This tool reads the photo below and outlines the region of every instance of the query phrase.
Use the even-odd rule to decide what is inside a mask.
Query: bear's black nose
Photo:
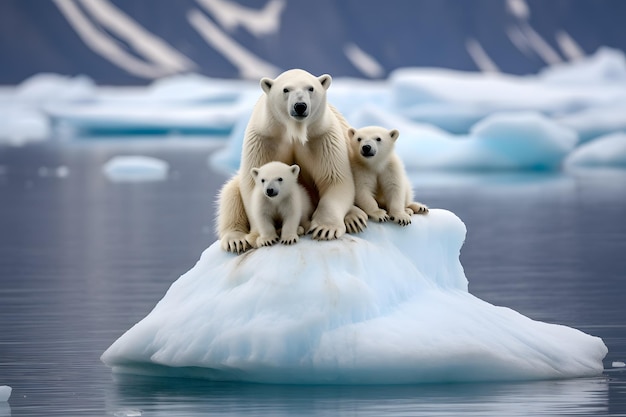
[[[303,102],[297,102],[296,104],[295,102],[294,109],[295,113],[299,116],[305,116],[306,114],[307,108],[307,104]]]
[[[266,191],[266,195],[269,197],[273,197],[277,195],[278,194],[277,190],[276,190],[272,188],[267,188]]]
[[[370,157],[375,155],[375,152],[372,151],[372,149],[371,145],[363,145],[361,149],[361,154],[366,157]]]

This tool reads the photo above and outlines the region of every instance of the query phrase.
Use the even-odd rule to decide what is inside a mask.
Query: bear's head
[[[300,168],[298,165],[288,165],[281,162],[270,162],[258,168],[252,168],[250,172],[255,181],[256,187],[260,187],[263,191],[263,195],[270,199],[279,200],[290,194],[292,189],[296,186]]]
[[[367,163],[374,163],[386,160],[388,155],[393,151],[395,142],[399,136],[399,131],[396,129],[388,130],[382,127],[376,126],[370,126],[357,129],[351,128],[347,131],[350,142],[351,151],[354,156]]]
[[[294,69],[283,72],[276,79],[262,78],[260,82],[261,87],[268,97],[268,103],[275,117],[283,123],[287,123],[289,119],[298,122],[309,122],[317,120],[326,108],[326,92],[330,85],[332,80],[331,76],[327,74],[317,77],[301,69]]]

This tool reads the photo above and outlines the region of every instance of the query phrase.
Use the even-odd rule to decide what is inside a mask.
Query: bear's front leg
[[[411,224],[411,216],[404,206],[403,201],[396,198],[389,201],[389,216],[391,221],[394,221],[400,225],[405,226]]]
[[[297,243],[299,240],[299,235],[298,230],[302,228],[299,225],[299,218],[290,218],[292,219],[287,219],[283,222],[283,226],[281,232],[280,244],[291,245]]]
[[[348,185],[343,183],[339,183],[326,187],[320,194],[320,199],[317,208],[313,214],[310,227],[308,231],[315,240],[332,240],[341,237],[346,231],[346,227],[344,223],[344,218],[353,204],[354,196],[354,189],[352,184]]]
[[[378,203],[372,194],[372,192],[366,187],[358,187],[356,194],[356,202],[357,206],[361,208],[369,217],[378,222],[386,222],[389,218],[388,213],[383,209],[378,206]]]
[[[400,225],[405,226],[411,224],[411,216],[404,205],[403,200],[393,196],[391,200],[388,200],[389,205],[388,209],[390,220],[394,221]]]
[[[251,247],[246,238],[249,228],[248,218],[245,209],[240,190],[240,184],[239,175],[236,175],[224,185],[219,195],[219,202],[217,223],[218,235],[220,239],[220,245],[223,250],[239,254],[247,250]]]

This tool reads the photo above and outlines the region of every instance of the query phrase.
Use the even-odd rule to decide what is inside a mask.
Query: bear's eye
[[[261,183],[264,183],[265,181],[265,179],[261,179]]]
[[[381,138],[379,137],[377,138],[376,139],[377,142],[381,142]]]
[[[313,87],[309,87],[308,90],[309,92],[313,92],[314,90],[314,88]]]
[[[282,176],[281,178],[280,176],[277,180],[280,182],[284,181],[283,180]]]
[[[362,140],[362,138],[358,137],[357,140],[357,142],[361,142]]]
[[[285,88],[283,89],[283,93],[289,93],[289,89]]]

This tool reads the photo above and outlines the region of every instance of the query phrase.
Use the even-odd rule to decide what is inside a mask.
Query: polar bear
[[[280,240],[282,244],[290,245],[298,242],[300,236],[310,226],[310,217],[313,211],[307,191],[298,182],[298,176],[301,168],[297,165],[289,165],[276,161],[265,164],[261,167],[251,169],[251,174],[255,181],[255,186],[252,193],[251,202],[250,218],[257,226],[257,231],[248,235],[247,240],[252,247],[270,246],[278,241],[277,226],[281,227]]]
[[[390,220],[394,221],[403,226],[410,224],[412,214],[428,214],[428,208],[424,204],[413,201],[413,191],[401,160],[394,150],[395,142],[400,135],[397,129],[390,130],[377,126],[369,126],[358,129],[349,128],[348,133],[350,144],[350,158],[355,183],[356,195],[356,205],[366,212],[369,217],[379,222]]]
[[[310,194],[315,208],[309,229],[314,239],[327,240],[338,238],[348,231],[353,232],[362,230],[366,226],[367,216],[363,211],[354,206],[355,188],[348,153],[347,131],[349,126],[341,114],[326,101],[326,94],[332,80],[327,74],[316,77],[304,70],[294,69],[283,73],[275,79],[262,78],[260,83],[263,93],[255,105],[244,135],[240,170],[220,191],[217,224],[217,229],[223,250],[240,253],[251,247],[246,240],[246,234],[258,231],[254,220],[250,219],[250,203],[254,182],[250,169],[272,161],[278,161],[288,164],[296,163],[301,167],[300,180]]]

